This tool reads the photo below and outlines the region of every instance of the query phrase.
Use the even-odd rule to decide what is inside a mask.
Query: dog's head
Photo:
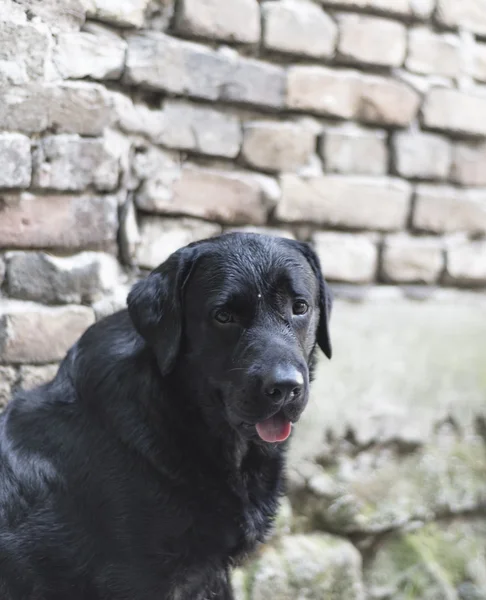
[[[163,264],[134,286],[128,297],[129,312],[135,327],[155,353],[161,373],[165,377],[178,366],[183,366],[188,375],[205,382],[214,395],[214,401],[222,403],[226,421],[244,437],[266,442],[281,442],[289,436],[292,422],[297,421],[308,401],[309,389],[309,370],[316,345],[331,359],[329,324],[332,301],[331,293],[322,275],[318,258],[308,243],[254,234],[229,234],[190,245],[176,252]]]

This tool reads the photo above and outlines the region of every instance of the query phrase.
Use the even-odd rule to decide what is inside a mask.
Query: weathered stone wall
[[[93,321],[123,306],[130,282],[187,242],[236,228],[269,231],[313,242],[338,297],[333,322],[336,359],[320,367],[311,405],[293,440],[289,492],[275,540],[250,567],[234,576],[242,600],[486,599],[486,445],[486,0],[55,0],[0,0],[0,403],[5,403],[15,389],[31,387],[53,376],[65,351]]]

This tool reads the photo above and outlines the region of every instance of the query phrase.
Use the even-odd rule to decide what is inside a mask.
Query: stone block
[[[437,34],[425,27],[417,27],[409,30],[409,46],[408,53],[405,65],[408,70],[412,72],[427,75],[439,75],[447,77],[457,77],[460,75],[462,66],[462,58],[461,43],[458,37],[454,35],[443,35]]]
[[[209,107],[193,104],[185,101],[167,100],[162,113],[160,123],[160,131],[156,133],[152,132],[151,139],[155,142],[170,148],[192,151],[210,156],[219,156],[229,158],[234,158],[239,154],[242,138],[241,125],[238,117]]]
[[[114,313],[125,309],[127,304],[126,300],[133,283],[127,285],[126,283],[116,286],[110,294],[104,296],[93,304],[93,308],[96,316],[96,320],[99,320]]]
[[[291,66],[288,71],[287,92],[287,106],[291,109],[304,111],[346,119],[352,119],[356,114],[358,106],[360,85],[357,73],[351,71],[337,70],[319,66]]]
[[[0,304],[0,362],[7,363],[24,363],[38,364],[55,362],[61,360],[67,351],[80,336],[94,321],[94,314],[92,309],[82,306],[48,307],[28,302],[23,302],[12,300],[2,300]]]
[[[424,126],[428,128],[442,130],[449,132],[477,136],[486,136],[486,96],[475,94],[474,92],[443,88],[432,88],[427,95],[422,110],[422,121]]]
[[[4,281],[6,271],[6,267],[3,255],[0,255],[0,287],[1,287]]]
[[[58,36],[54,56],[54,62],[58,71],[63,78],[72,79],[90,78],[95,79],[118,79],[123,71],[127,43],[123,39],[112,31],[100,25],[90,24],[81,32],[62,33]]]
[[[262,4],[263,24],[263,46],[269,50],[290,54],[306,56],[315,58],[330,57],[334,55],[337,37],[337,27],[335,23],[323,10],[313,3],[306,0],[284,0],[280,2],[267,1]]]
[[[24,188],[29,187],[31,180],[32,167],[31,148],[30,139],[23,135],[12,133],[0,134],[0,188]]]
[[[11,398],[13,384],[16,382],[17,376],[15,369],[12,367],[4,366],[0,366],[0,411],[8,403]]]
[[[378,266],[378,257],[377,240],[369,235],[327,232],[320,232],[313,235],[313,243],[320,259],[323,271],[327,280],[351,283],[368,283],[374,280],[377,274]]]
[[[309,160],[315,149],[315,135],[310,128],[302,124],[290,122],[264,121],[248,122],[244,127],[244,134],[242,150],[242,157],[250,166],[267,171],[293,171],[305,165]]]
[[[0,194],[0,248],[57,248],[108,247],[116,242],[118,224],[117,201],[114,196],[56,196],[52,195],[38,196],[26,192],[21,194]]]
[[[486,82],[486,43],[479,43],[479,42],[474,45],[471,73],[473,77],[481,82]]]
[[[484,0],[462,0],[459,2],[455,2],[448,0],[437,0],[436,18],[439,23],[446,26],[461,29],[465,29],[481,35],[486,35],[486,14]]]
[[[451,167],[452,157],[452,144],[448,139],[439,135],[417,131],[412,131],[394,133],[392,140],[394,167],[397,174],[405,178],[418,179],[448,179]]]
[[[139,266],[149,269],[153,269],[166,260],[176,250],[192,242],[217,235],[221,233],[221,227],[215,224],[189,218],[175,219],[170,219],[154,216],[142,216],[140,220],[141,243],[137,249],[135,261]]]
[[[49,25],[49,28],[56,33],[62,31],[78,31],[85,22],[86,12],[86,0],[14,0],[15,3],[20,5],[29,15],[30,21],[38,21],[38,19]]]
[[[224,41],[244,43],[257,43],[260,38],[260,10],[257,0],[233,0],[229,2],[225,0],[182,0],[176,17],[176,32],[196,37],[212,38]]]
[[[460,185],[469,186],[486,186],[486,171],[485,167],[486,161],[486,143],[482,141],[474,142],[457,142],[453,147],[452,180]]]
[[[303,222],[355,229],[365,229],[387,231],[394,231],[405,227],[408,216],[412,190],[407,183],[396,179],[365,177],[354,177],[335,175],[305,178],[290,174],[281,176],[282,197],[276,209],[276,217],[283,222]]]
[[[79,304],[93,303],[106,293],[110,293],[117,285],[120,275],[118,264],[115,258],[108,254],[93,252],[85,252],[68,257],[56,256],[44,253],[24,252],[13,252],[7,254],[8,266],[7,290],[10,297],[19,299],[36,301],[48,304],[68,303]]]
[[[48,73],[48,67],[51,56],[52,39],[49,30],[44,24],[27,22],[22,23],[6,20],[0,20],[0,85],[23,84],[31,81],[44,80]]]
[[[382,275],[388,281],[396,283],[418,283],[431,284],[438,280],[445,266],[445,250],[443,241],[439,238],[431,237],[411,237],[407,235],[399,234],[398,235],[388,236],[385,240],[382,257]]]
[[[351,8],[372,10],[378,12],[401,15],[405,16],[410,14],[411,10],[410,0],[319,0],[320,3],[326,6]]]
[[[396,21],[375,17],[364,16],[355,14],[340,14],[338,18],[339,30],[338,55],[340,59],[350,63],[366,64],[382,66],[397,67],[403,64],[405,57],[407,45],[407,31],[404,25]]]
[[[31,390],[49,382],[54,379],[58,370],[58,364],[53,364],[51,365],[44,365],[40,366],[28,365],[22,365],[19,369],[19,384],[21,389],[26,390]]]
[[[447,263],[446,278],[448,282],[458,285],[467,286],[486,286],[486,241],[464,241],[451,241],[448,246],[447,253]]]
[[[121,2],[118,0],[83,0],[87,8],[87,16],[94,19],[122,27],[143,27],[145,16],[145,11],[149,4],[149,0],[124,0]]]
[[[347,125],[342,127],[330,127],[325,129],[320,142],[320,153],[324,162],[326,172],[333,172],[346,174],[383,175],[388,172],[388,159],[387,138],[386,131],[365,129]]]
[[[68,191],[81,191],[92,185],[99,190],[106,191],[113,190],[118,185],[119,171],[119,166],[117,158],[111,154],[103,139],[83,138],[77,135],[60,135],[58,136],[49,136],[41,139],[34,153],[34,168],[33,185],[40,188]]]
[[[236,227],[225,228],[224,233],[236,232],[249,233],[253,233],[273,236],[276,237],[282,237],[288,239],[296,239],[295,235],[289,230],[277,227],[263,226],[242,226]]]
[[[438,233],[467,232],[471,234],[486,234],[486,191],[478,191],[462,190],[443,186],[421,185],[417,187],[415,208],[413,218],[413,227],[418,230]]]

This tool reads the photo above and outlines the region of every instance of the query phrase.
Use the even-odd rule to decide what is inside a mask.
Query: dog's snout
[[[304,386],[304,378],[302,374],[296,367],[289,365],[279,365],[270,371],[264,383],[264,391],[266,395],[277,401],[282,402],[296,398],[302,393]]]

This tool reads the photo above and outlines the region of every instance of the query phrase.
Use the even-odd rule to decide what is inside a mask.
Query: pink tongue
[[[256,429],[258,434],[263,441],[271,443],[285,441],[290,435],[292,426],[290,422],[281,415],[278,414],[256,425]]]

